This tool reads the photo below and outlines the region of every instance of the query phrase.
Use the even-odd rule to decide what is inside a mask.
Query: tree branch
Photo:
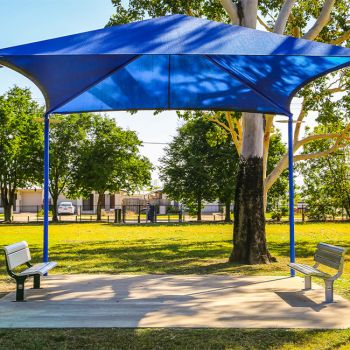
[[[236,147],[238,153],[240,156],[241,150],[241,145],[242,147],[241,138],[239,134],[238,135],[234,127],[231,115],[229,112],[226,112],[225,115],[227,121],[229,125],[230,132],[234,143]],[[236,126],[238,125],[236,122]]]
[[[294,135],[294,142],[296,142],[298,141],[301,127],[301,123],[305,117],[306,116],[306,112],[304,109],[306,103],[306,99],[304,98],[301,105],[301,110],[299,114],[295,128]]]
[[[279,14],[275,24],[274,31],[274,33],[281,34],[283,34],[285,30],[287,23],[289,17],[296,0],[285,0]]]
[[[237,5],[232,2],[232,0],[220,0],[221,3],[223,7],[227,13],[231,21],[231,24],[235,25],[239,25],[240,24],[240,20],[239,19]]]
[[[348,124],[341,133],[325,134],[321,134],[311,135],[300,141],[295,144],[293,148],[293,154],[302,146],[313,141],[330,138],[337,138],[333,146],[326,150],[321,152],[317,152],[309,154],[295,155],[293,160],[296,162],[302,160],[313,159],[322,157],[330,154],[334,152],[340,148],[347,146],[341,142],[347,139],[347,134],[350,129],[350,124]],[[288,162],[288,156],[289,155],[285,154],[275,167],[271,173],[266,177],[265,184],[266,191],[268,191],[283,171],[287,168]]]
[[[344,139],[343,134],[341,133],[334,133],[330,134],[317,134],[309,136],[295,143],[293,150],[296,151],[302,146],[306,144],[311,142],[320,140],[324,139],[328,139],[337,138]]]
[[[225,130],[229,132],[231,131],[229,127],[224,123],[220,121],[216,118],[212,117],[209,117],[208,120],[213,122],[224,128]]]
[[[275,115],[265,115],[265,124],[264,141],[263,148],[264,146],[263,161],[263,179],[267,178],[266,177],[267,167],[267,163],[269,150],[269,146],[271,134],[271,130],[273,126],[274,116]]]
[[[328,89],[327,91],[331,94],[342,92],[344,92],[348,90],[343,86],[337,86],[339,87]]]
[[[325,156],[335,152],[336,151],[341,148],[345,147],[346,145],[336,143],[335,145],[334,145],[329,149],[325,151],[312,153],[308,154],[302,154],[294,156],[294,160],[295,162],[303,160],[307,160],[324,157]]]
[[[337,45],[338,45],[344,42],[350,38],[350,29],[345,32],[338,38],[330,42],[330,44]]]
[[[323,7],[319,16],[314,24],[310,29],[303,37],[303,39],[314,40],[328,23],[330,20],[330,15],[336,0],[325,0]]]
[[[237,133],[239,137],[239,140],[242,140],[243,138],[242,120],[243,119],[236,120],[238,119],[234,119],[234,123],[237,129]]]
[[[273,31],[272,28],[271,28],[262,20],[260,16],[257,16],[257,19],[260,24],[268,31],[271,32]]]

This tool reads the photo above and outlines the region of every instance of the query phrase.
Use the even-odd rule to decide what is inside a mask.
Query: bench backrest
[[[30,252],[26,241],[23,241],[4,247],[5,254],[9,270],[10,269],[11,270],[31,260]]]
[[[318,263],[334,269],[337,270],[341,271],[343,268],[345,252],[346,252],[346,248],[331,245],[324,243],[318,243],[317,248],[314,259]]]

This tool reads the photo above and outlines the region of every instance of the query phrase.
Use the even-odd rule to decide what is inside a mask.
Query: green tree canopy
[[[334,217],[342,213],[343,209],[350,217],[350,149],[349,144],[345,144],[343,148],[325,157],[317,158],[302,162],[299,166],[299,171],[303,177],[304,183],[302,190],[302,194],[305,201],[308,205],[308,215],[311,219],[324,220],[329,216]],[[329,150],[331,140],[319,140],[305,147],[305,152],[317,153]],[[344,129],[344,125],[338,123],[326,126],[317,126],[315,131],[318,133],[326,132],[339,133]]]
[[[75,181],[74,171],[77,170],[75,166],[77,164],[82,153],[81,151],[87,138],[87,134],[90,129],[93,118],[93,114],[73,114],[69,115],[56,115],[52,121],[50,127],[50,179],[49,188],[52,200],[53,221],[58,221],[57,210],[58,199],[60,194],[66,194],[73,191],[76,186]]]
[[[198,220],[201,220],[201,211],[204,200],[209,202],[219,199],[226,205],[227,220],[230,220],[229,213],[235,190],[235,183],[234,179],[238,161],[238,155],[232,142],[222,130],[220,127],[204,119],[199,118],[187,121],[187,123],[178,129],[178,134],[165,150],[165,155],[161,160],[160,177],[164,184],[164,192],[174,199],[181,202],[194,211],[197,215]]]
[[[43,129],[36,119],[42,116],[43,111],[32,98],[31,93],[29,89],[22,89],[15,86],[0,97],[0,180],[1,198],[5,214],[5,221],[11,221],[13,206],[15,198],[15,194],[18,188],[29,186],[41,181],[42,167],[43,137]]]
[[[172,198],[183,203],[187,206],[195,209],[198,219],[200,215],[200,210],[204,201],[218,200],[226,206],[226,220],[230,220],[230,207],[234,198],[236,183],[236,176],[239,156],[231,138],[221,127],[207,119],[207,115],[200,111],[192,112],[188,111],[180,115],[187,121],[178,131],[177,135],[165,151],[165,156],[161,159],[160,176],[164,184],[164,191]],[[278,130],[270,139],[270,151],[268,161],[268,169],[273,168],[287,150],[281,139],[281,134]],[[268,201],[273,206],[276,202],[285,200],[288,183],[287,178],[288,174],[286,170],[269,192]]]
[[[129,192],[133,192],[142,188],[150,184],[152,165],[148,159],[140,155],[139,150],[141,143],[135,132],[122,129],[116,125],[115,121],[99,115],[94,115],[87,133],[87,139],[83,144],[79,151],[79,156],[76,161],[73,172],[75,188],[69,189],[70,194],[76,196],[81,195],[86,198],[92,191],[98,192],[97,219],[101,220],[101,213],[102,199],[105,192],[114,193],[123,190]]]

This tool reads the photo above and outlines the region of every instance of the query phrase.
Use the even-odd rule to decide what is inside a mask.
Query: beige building
[[[42,209],[43,205],[43,189],[39,187],[31,187],[33,188],[19,189],[16,194],[16,198],[14,206],[14,213],[31,213],[36,212]],[[77,199],[69,199],[63,195],[59,195],[58,204],[62,202],[67,201],[71,202],[77,209],[77,213],[95,213],[97,207],[98,195],[97,193],[93,193],[86,199],[81,198]],[[123,203],[123,200],[126,196],[126,194],[122,192],[114,194],[105,193],[102,206],[106,211],[112,210],[115,208],[121,207]],[[2,213],[3,209],[1,201],[0,202],[0,213]],[[51,205],[51,197],[49,201]]]

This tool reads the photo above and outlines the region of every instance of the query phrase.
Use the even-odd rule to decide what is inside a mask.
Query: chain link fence
[[[98,218],[98,208],[96,205],[87,207],[83,205],[74,205],[74,210],[66,210],[58,208],[57,218],[59,222],[94,222],[98,221],[114,223],[173,223],[199,221],[205,221],[210,222],[225,221],[225,205],[217,204],[219,205],[204,205],[199,218],[197,214],[182,206],[162,205],[123,205],[110,208],[105,207],[101,209],[100,221]],[[44,213],[42,204],[35,206],[23,206],[15,208],[12,217],[12,222],[26,223],[42,222]],[[52,207],[50,207],[49,218],[51,222],[53,217]],[[4,214],[0,212],[0,221],[4,220]],[[230,210],[230,219],[234,217]]]
[[[57,217],[58,222],[98,222],[116,223],[120,224],[125,223],[135,224],[154,223],[163,223],[200,222],[216,222],[233,221],[233,205],[226,216],[226,208],[224,204],[204,205],[199,216],[185,207],[180,205],[176,206],[170,205],[134,205],[125,205],[101,208],[101,216],[99,221],[97,214],[98,209],[97,206],[74,205],[73,213],[66,213],[59,209]],[[345,222],[350,220],[346,210],[341,208],[334,211],[333,215],[328,214],[315,217],[314,212],[308,207],[303,207],[299,208],[295,208],[295,222],[323,222],[328,221],[341,222]],[[12,217],[12,221],[16,223],[29,223],[42,222],[44,213],[42,205],[32,205],[28,206],[22,206],[15,208]],[[267,223],[271,223],[288,222],[288,214],[276,217],[273,212],[266,212],[266,219]],[[4,215],[1,207],[0,210],[0,222],[4,221]],[[52,221],[52,207],[50,207],[49,219]]]

